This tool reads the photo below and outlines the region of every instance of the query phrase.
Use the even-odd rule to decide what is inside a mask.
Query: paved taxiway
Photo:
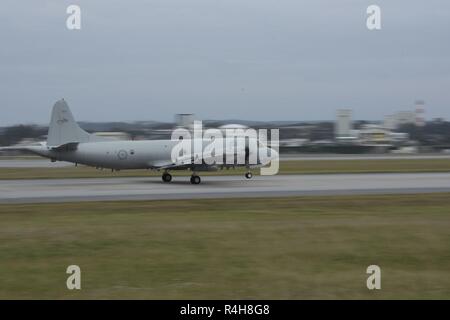
[[[365,194],[418,193],[439,192],[450,192],[450,173],[405,173],[403,174],[343,174],[297,175],[256,176],[251,180],[247,180],[242,176],[203,176],[201,185],[191,185],[188,177],[177,177],[169,184],[162,183],[160,177],[126,178],[57,179],[27,180],[0,180],[0,203],[64,202],[69,201],[127,200],[174,199],[250,197],[270,197],[302,195],[332,195]]]
[[[436,154],[359,154],[353,155],[321,154],[281,154],[281,160],[355,160],[360,160],[375,159],[380,160],[403,159],[450,159],[450,154],[440,154],[434,153]],[[67,162],[62,162],[58,161],[53,163],[50,160],[41,158],[15,159],[6,158],[2,159],[0,156],[0,168],[43,168],[60,167],[73,166],[74,164]]]

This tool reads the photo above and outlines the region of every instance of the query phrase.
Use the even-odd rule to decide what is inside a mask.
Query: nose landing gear
[[[247,179],[251,179],[253,176],[254,175],[250,172],[246,172],[248,173],[245,173],[245,178]]]

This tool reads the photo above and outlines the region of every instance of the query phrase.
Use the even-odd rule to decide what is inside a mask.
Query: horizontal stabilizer
[[[79,143],[77,142],[70,142],[72,143],[67,143],[59,146],[51,147],[52,150],[57,151],[73,151],[77,149]]]

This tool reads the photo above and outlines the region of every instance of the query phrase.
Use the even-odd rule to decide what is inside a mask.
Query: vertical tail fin
[[[94,135],[90,134],[79,127],[79,126],[75,121],[73,116],[65,100],[63,99],[56,102],[53,108],[49,128],[47,142],[47,146],[54,147],[60,146],[69,143],[80,143],[99,140],[100,139]]]

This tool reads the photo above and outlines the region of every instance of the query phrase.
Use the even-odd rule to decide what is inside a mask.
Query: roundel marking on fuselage
[[[127,159],[128,155],[126,151],[124,150],[120,150],[117,155],[120,160],[124,160]]]

